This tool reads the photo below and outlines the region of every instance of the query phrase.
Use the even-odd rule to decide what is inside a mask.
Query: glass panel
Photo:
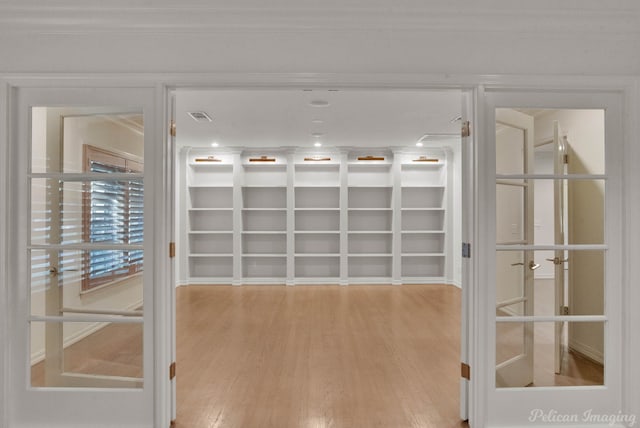
[[[89,387],[112,388],[143,388],[143,323],[98,323],[76,322],[31,322],[31,387]]]
[[[496,174],[521,174],[525,173],[525,131],[506,124],[496,123]]]
[[[570,174],[605,174],[605,129],[604,124],[605,114],[604,110],[574,109],[516,109],[519,113],[524,114],[533,118],[534,126],[534,162],[535,168],[530,169],[529,173],[550,174],[554,172],[538,163],[541,157],[553,157],[556,149],[553,144],[554,132],[554,121],[558,123],[560,142],[567,148],[563,151],[568,155],[569,162],[566,167],[566,172]],[[503,123],[496,123],[496,174],[520,174],[525,173],[524,164],[525,155],[524,141],[525,135],[523,130]]]
[[[516,184],[496,184],[496,243],[500,245],[515,243],[523,244],[526,238],[525,215],[525,201],[526,195],[525,188],[521,186],[524,180],[511,180]]]
[[[497,323],[496,330],[496,365],[500,365],[500,364],[518,357],[525,353],[524,328],[524,323]]]
[[[142,251],[109,250],[105,251],[79,251],[31,250],[31,315],[36,316],[72,316],[77,313],[90,314],[116,312],[131,312],[131,315],[142,314],[143,292],[142,261],[137,258],[142,255]],[[100,286],[100,291],[86,293]],[[111,284],[114,287],[104,287]]]
[[[89,145],[108,151],[126,155],[137,162],[142,162],[144,145],[143,116],[141,111],[125,111],[121,108],[97,107],[70,108],[66,107],[33,107],[32,112],[32,173],[56,172],[79,173],[87,172],[84,149]],[[137,169],[131,165],[126,165],[132,169]]]
[[[533,370],[533,381],[528,387],[600,385],[604,385],[604,322],[579,322],[557,323],[552,322],[504,323],[498,322],[496,326],[496,363],[500,368],[497,372],[496,387],[517,387],[522,386],[512,383],[518,378],[517,374],[503,369],[511,364],[514,368],[522,370]],[[533,352],[533,368],[524,365],[519,368],[513,364],[526,352]],[[525,328],[533,329],[533,351],[527,350],[523,339]],[[556,346],[563,349],[559,373],[556,373],[555,364]],[[561,333],[560,343],[556,344],[556,326]]]
[[[97,243],[124,243],[139,244],[143,243],[144,191],[142,180],[115,181],[111,180],[98,180],[79,182],[67,182],[51,179],[33,178],[31,182],[31,220],[32,224],[31,243],[35,245],[50,244],[74,244],[86,242]]]
[[[563,252],[547,251],[526,252],[522,251],[497,251],[496,256],[496,308],[498,316],[537,315],[561,315],[561,306],[568,306],[570,315],[604,315],[604,275],[605,251],[572,250]],[[532,270],[528,265],[532,261],[539,266]],[[533,305],[526,307],[525,303],[533,298]]]
[[[529,180],[529,184],[534,190],[534,245],[566,244],[604,244],[605,190],[605,180]],[[556,227],[558,232],[563,231],[564,241],[556,234]],[[497,207],[503,206],[507,201],[499,199]],[[498,191],[507,186],[497,184]],[[505,229],[498,226],[498,230]]]

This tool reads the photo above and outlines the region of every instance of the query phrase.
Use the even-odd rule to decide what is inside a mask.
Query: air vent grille
[[[212,122],[212,118],[205,112],[201,111],[197,111],[195,112],[188,112],[188,114],[191,118],[197,122]]]

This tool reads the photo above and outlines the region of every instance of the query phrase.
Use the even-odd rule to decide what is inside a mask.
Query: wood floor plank
[[[178,291],[178,411],[177,428],[211,427],[230,428],[242,427],[273,428],[436,427],[441,428],[466,426],[458,418],[458,408],[460,291],[454,287],[439,285],[408,285],[404,286],[296,287],[266,286],[221,287],[199,286],[180,287]]]

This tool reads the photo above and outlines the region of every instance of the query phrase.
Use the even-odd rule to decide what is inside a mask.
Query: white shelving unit
[[[348,243],[347,247],[348,255],[348,276],[350,282],[361,283],[392,283],[393,242],[393,167],[392,157],[390,153],[385,152],[372,154],[381,160],[361,160],[357,158],[367,156],[360,153],[351,154],[348,158],[347,193],[348,201]]]
[[[446,259],[445,255],[446,205],[446,164],[443,160],[433,161],[419,161],[420,157],[413,155],[405,155],[400,158],[400,185],[401,189],[400,206],[401,241],[400,256],[401,281],[404,283],[425,282],[425,278],[430,278],[430,282],[444,280]]]
[[[234,162],[232,156],[224,156],[216,157],[217,160],[208,160],[206,156],[200,156],[196,155],[188,156],[187,182],[188,190],[188,263],[191,282],[230,283],[233,277],[233,240],[234,224],[233,179]]]
[[[378,153],[334,152],[322,155],[319,161],[307,153],[275,151],[264,153],[249,152],[214,155],[220,162],[196,162],[197,155],[187,156],[188,208],[188,252],[190,283],[270,284],[425,283],[443,281],[446,259],[446,161],[430,162],[412,162],[418,155],[382,150]],[[358,160],[365,155],[372,155],[381,160]]]
[[[305,161],[305,155],[296,155],[293,176],[294,194],[294,274],[296,283],[302,284],[331,283],[339,283],[340,271],[340,160],[334,156],[324,156],[330,160],[318,161]]]

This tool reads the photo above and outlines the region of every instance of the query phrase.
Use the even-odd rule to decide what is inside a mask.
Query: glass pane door
[[[146,304],[152,301],[153,237],[149,226],[152,222],[153,186],[149,191],[147,171],[154,170],[149,148],[148,121],[152,121],[153,91],[140,89],[64,90],[20,89],[18,93],[16,145],[15,149],[13,203],[16,211],[11,220],[15,242],[11,318],[13,322],[12,385],[11,426],[61,426],[102,424],[112,426],[151,426],[153,419],[153,373],[152,308]]]

